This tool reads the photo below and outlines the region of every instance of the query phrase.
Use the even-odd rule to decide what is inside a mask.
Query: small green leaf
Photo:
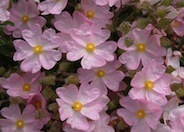
[[[2,46],[6,45],[6,42],[4,40],[0,39],[0,46]]]

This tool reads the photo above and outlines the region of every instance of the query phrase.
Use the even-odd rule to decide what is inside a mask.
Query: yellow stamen
[[[175,20],[173,23],[173,25],[176,29],[179,25],[179,22]]]
[[[24,126],[24,121],[22,120],[17,120],[16,123],[16,127],[19,128],[23,128]]]
[[[22,18],[22,22],[25,23],[29,20],[29,17],[26,15],[25,14]]]
[[[137,51],[140,52],[144,52],[146,47],[147,46],[143,43],[140,43],[136,45]]]
[[[33,47],[33,50],[35,54],[39,54],[42,53],[43,50],[41,46],[37,45],[38,46]]]
[[[151,81],[146,81],[145,84],[145,88],[148,90],[152,90],[154,87],[154,83]]]
[[[83,107],[81,103],[79,102],[74,102],[72,108],[76,111],[80,111],[82,108]]]
[[[99,78],[103,77],[105,74],[106,73],[102,70],[98,70],[96,74]]]
[[[93,10],[90,10],[86,11],[86,17],[90,19],[94,18],[95,13],[94,12]]]
[[[87,43],[86,48],[87,51],[89,52],[93,52],[95,48],[95,45],[92,43]]]
[[[36,101],[34,105],[36,109],[41,108],[42,107],[42,103],[39,99],[38,101]]]
[[[146,115],[145,111],[143,110],[140,110],[136,111],[136,117],[140,119],[144,118]]]
[[[31,87],[31,85],[29,84],[23,84],[22,89],[24,91],[30,91]]]

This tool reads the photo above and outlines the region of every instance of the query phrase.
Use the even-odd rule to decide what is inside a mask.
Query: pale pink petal
[[[87,53],[89,54],[85,54],[85,55],[82,59],[81,64],[84,69],[90,69],[94,67],[100,67],[105,65],[106,63],[106,61],[102,58],[100,58],[102,57],[95,54]]]
[[[124,72],[119,71],[115,71],[113,72],[108,74],[104,76],[103,80],[107,87],[112,90],[115,91],[117,91],[119,89],[119,85],[121,81],[122,81],[125,76],[123,73]]]
[[[60,87],[56,89],[56,92],[59,97],[65,102],[70,104],[73,105],[73,102],[77,100],[78,90],[78,88],[74,85],[69,85],[66,87]]]
[[[100,96],[100,90],[98,88],[92,87],[87,83],[82,83],[79,89],[78,100],[84,105],[94,101],[95,100]]]
[[[163,106],[167,104],[167,100],[165,96],[152,90],[153,91],[147,91],[146,94],[146,100],[150,101],[151,102],[155,103],[161,106]]]
[[[145,120],[137,120],[133,126],[132,125],[131,132],[151,132],[151,129],[147,124]]]
[[[132,88],[129,92],[129,96],[134,99],[146,99],[146,89],[144,88]]]
[[[131,126],[134,125],[135,119],[136,121],[136,117],[135,113],[133,113],[125,109],[121,108],[117,110],[117,114],[124,119],[124,120],[127,124]]]
[[[18,105],[10,105],[9,107],[5,107],[2,109],[1,110],[1,115],[4,117],[13,121],[17,121],[17,119],[21,118],[21,113],[20,109]]]
[[[39,56],[38,55],[35,55],[31,56],[22,61],[21,65],[20,66],[20,67],[22,71],[35,73],[39,71],[41,69],[41,65],[39,61]]]
[[[128,110],[133,113],[135,113],[138,108],[137,107],[136,100],[134,100],[128,96],[124,97],[122,97],[119,102],[120,102],[121,106],[122,106]]]
[[[14,48],[15,46],[16,51],[13,57],[14,62],[15,61],[19,61],[24,59],[32,55],[33,55],[33,50],[31,46],[26,42],[22,40],[16,40],[12,43],[14,43]]]
[[[56,101],[60,107],[59,110],[60,115],[60,119],[63,121],[67,119],[68,118],[72,117],[74,112],[74,110],[73,110],[71,105],[67,104],[61,99],[56,99]]]
[[[16,73],[12,73],[14,74],[11,74],[9,78],[8,78],[4,81],[1,83],[1,86],[6,89],[15,90],[22,88],[22,86],[24,83],[23,78],[22,80],[21,76]]]
[[[61,58],[61,52],[54,50],[48,50],[50,51],[45,51],[39,55],[39,60],[44,69],[49,70],[53,68],[57,61],[59,61]]]
[[[140,63],[140,56],[137,51],[128,51],[124,53],[119,57],[119,60],[121,63],[126,65],[128,69],[129,68],[130,70],[134,70],[137,69]]]
[[[80,68],[77,70],[78,76],[78,77],[81,83],[86,82],[90,82],[96,78],[96,73],[92,70],[88,70]]]
[[[86,51],[84,51],[86,50],[82,48],[84,47],[76,48],[78,47],[73,47],[72,51],[69,51],[66,56],[68,58],[66,59],[70,61],[74,61],[78,60],[84,56]]]
[[[81,130],[85,130],[84,131],[88,129],[89,129],[89,124],[86,118],[79,113],[77,112],[76,112],[72,115],[73,116],[67,119],[67,123],[69,123],[73,129],[74,128]]]

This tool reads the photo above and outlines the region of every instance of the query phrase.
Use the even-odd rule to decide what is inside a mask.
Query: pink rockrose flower
[[[57,36],[54,29],[49,28],[42,33],[42,29],[41,29],[40,25],[36,24],[32,30],[24,30],[22,31],[23,37],[26,41],[20,39],[14,40],[14,46],[16,50],[15,54],[14,52],[13,60],[15,61],[19,61],[23,60],[20,66],[21,70],[25,72],[29,72],[34,73],[38,72],[41,68],[42,67],[47,70],[49,70],[53,68],[55,66],[56,62],[60,60],[61,58],[61,52],[55,49],[59,46],[58,39],[60,39],[61,38]]]
[[[94,67],[100,67],[105,65],[106,63],[106,61],[112,61],[115,59],[114,52],[115,52],[117,48],[117,44],[113,41],[105,41],[110,37],[110,33],[108,30],[99,28],[98,26],[93,24],[93,25],[90,26],[88,23],[83,23],[79,29],[72,29],[70,34],[73,40],[75,40],[75,42],[72,42],[72,50],[70,50],[67,54],[67,60],[72,61],[76,61],[82,58],[81,63],[83,69],[90,69]]]
[[[10,10],[10,22],[11,20],[14,24],[14,26],[7,26],[8,31],[13,31],[13,36],[17,38],[22,36],[21,33],[22,30],[27,29],[31,29],[33,28],[35,24],[39,24],[41,27],[45,24],[46,20],[43,17],[39,16],[39,10],[37,8],[37,4],[32,0],[20,0],[16,3],[12,3],[12,8]]]
[[[105,66],[97,68],[95,68],[88,70],[80,68],[78,70],[78,76],[81,83],[87,82],[91,82],[92,85],[98,87],[99,89],[100,87],[102,91],[107,93],[107,91],[106,87],[113,91],[117,91],[119,89],[120,83],[123,79],[125,76],[123,72],[118,70],[117,70],[121,65],[121,64],[117,59],[116,61],[110,62],[108,62]]]
[[[184,130],[184,105],[182,105],[177,107],[171,111],[170,112],[168,116],[170,127],[171,125],[172,131],[170,132],[183,132]]]
[[[10,12],[7,10],[9,6],[9,0],[1,0],[0,3],[0,21],[4,21],[8,20],[10,16]]]
[[[39,109],[40,108],[45,109],[46,107],[46,101],[41,93],[36,93],[38,94],[35,94],[31,96],[27,99],[27,103],[30,104],[31,104],[36,108],[34,109]]]
[[[33,106],[31,105],[27,105],[24,109],[22,113],[18,105],[10,105],[9,107],[5,107],[0,111],[2,116],[7,119],[0,119],[0,128],[2,131],[3,132],[34,132],[40,132],[40,130],[43,126],[44,124],[39,120],[35,119],[35,110]]]
[[[94,0],[96,4],[102,6],[107,5],[107,4],[111,7],[117,3],[117,2],[121,0]]]
[[[109,125],[108,125],[110,122],[110,116],[104,112],[105,113],[102,113],[99,120],[95,121],[92,122],[96,125],[95,126],[94,129],[90,132],[114,132],[116,131],[112,128],[114,127],[112,127]]]
[[[60,15],[55,16],[56,20],[54,23],[55,28],[61,32],[59,34],[63,40],[62,41],[62,45],[60,45],[59,50],[66,53],[70,50],[72,46],[69,44],[72,44],[68,42],[73,41],[75,41],[71,38],[70,33],[72,29],[77,29],[85,22],[87,22],[87,19],[84,17],[82,17],[80,12],[78,11],[74,11],[72,16],[66,11],[65,11]]]
[[[33,74],[31,73],[26,73],[21,76],[19,74],[15,73],[11,74],[10,77],[5,80],[1,83],[1,86],[5,89],[7,89],[7,91],[6,91],[9,96],[16,97],[18,96],[24,99],[28,99],[31,96],[35,94],[40,92],[42,88],[39,82],[39,78],[44,76],[43,75],[43,74],[39,72]]]
[[[41,12],[42,10],[42,15],[55,14],[60,14],[62,11],[67,5],[68,0],[46,0],[44,1],[39,3],[38,6],[38,8]]]
[[[153,28],[153,26],[149,24],[144,30],[137,28],[132,29],[128,34],[124,36],[119,39],[118,44],[119,48],[125,50],[125,52],[119,57],[119,61],[131,70],[133,70],[137,69],[141,62],[143,66],[149,63],[149,61],[153,59],[157,61],[157,63],[162,64],[163,64],[164,60],[163,62],[162,56],[165,56],[166,54],[166,49],[160,46],[160,38],[158,34],[150,35],[150,34]]]
[[[81,4],[83,11],[83,16],[88,19],[88,21],[92,23],[93,24],[97,24],[101,27],[105,28],[107,24],[111,24],[112,23],[110,19],[113,17],[113,13],[109,11],[110,9],[110,7],[108,5],[104,6],[100,6],[96,5],[94,1],[92,0],[82,0],[81,3]]]
[[[181,8],[178,12],[178,14],[176,18],[172,21],[170,25],[171,27],[178,36],[183,37],[184,35],[184,18],[183,20],[184,16],[184,8]]]
[[[94,87],[92,87],[88,84],[86,83],[82,83],[79,89],[74,85],[72,85],[72,84],[65,87],[61,87],[56,89],[56,92],[59,97],[56,100],[59,106],[60,119],[63,121],[67,119],[67,121],[66,122],[71,125],[72,128],[76,128],[77,129],[86,131],[87,130],[91,127],[90,126],[88,119],[93,120],[99,120],[100,118],[100,112],[104,109],[106,105],[109,101],[108,97],[105,95],[101,95],[99,89]]]
[[[132,126],[131,131],[132,132],[151,132],[151,129],[156,129],[159,122],[159,120],[161,116],[162,112],[162,108],[160,106],[148,101],[144,100],[134,100],[129,97],[124,97],[120,99],[120,104],[125,108],[121,108],[117,110],[117,114],[124,119],[124,120],[128,125]]]
[[[162,65],[158,65],[156,61],[154,60],[152,61],[151,61],[139,72],[137,72],[131,81],[131,86],[133,87],[129,92],[129,96],[134,99],[144,99],[151,102],[161,105],[165,105],[167,102],[166,95],[171,95],[172,93],[171,89],[170,88],[170,84],[174,82],[175,80],[173,76],[165,73],[166,68]]]

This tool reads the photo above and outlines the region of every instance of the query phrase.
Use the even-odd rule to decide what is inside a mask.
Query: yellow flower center
[[[87,43],[86,48],[87,51],[89,52],[93,52],[95,48],[95,45],[92,43]]]
[[[38,101],[36,101],[34,105],[36,109],[41,108],[42,107],[42,103],[39,99]]]
[[[94,12],[93,10],[90,10],[86,11],[86,17],[90,19],[94,18],[95,13]]]
[[[37,45],[38,46],[33,47],[33,50],[35,54],[39,54],[42,53],[43,50],[41,46]]]
[[[144,118],[146,115],[145,111],[143,110],[140,110],[136,111],[136,117],[140,119]]]
[[[22,18],[22,22],[25,23],[29,20],[29,17],[26,15],[25,14]]]
[[[29,84],[23,84],[22,89],[24,91],[30,91],[31,87],[31,85]]]
[[[146,81],[145,84],[145,88],[148,90],[152,90],[154,87],[154,83],[151,81]]]
[[[140,43],[136,45],[137,51],[140,52],[144,52],[146,47],[144,43]]]
[[[24,121],[22,120],[17,120],[16,123],[16,127],[19,128],[23,128],[24,126]]]
[[[179,22],[175,20],[173,23],[173,25],[176,29],[179,25]]]
[[[106,73],[102,70],[98,70],[96,74],[99,78],[103,77],[105,74]]]
[[[76,111],[80,111],[82,108],[82,104],[79,102],[74,102],[72,108]]]

